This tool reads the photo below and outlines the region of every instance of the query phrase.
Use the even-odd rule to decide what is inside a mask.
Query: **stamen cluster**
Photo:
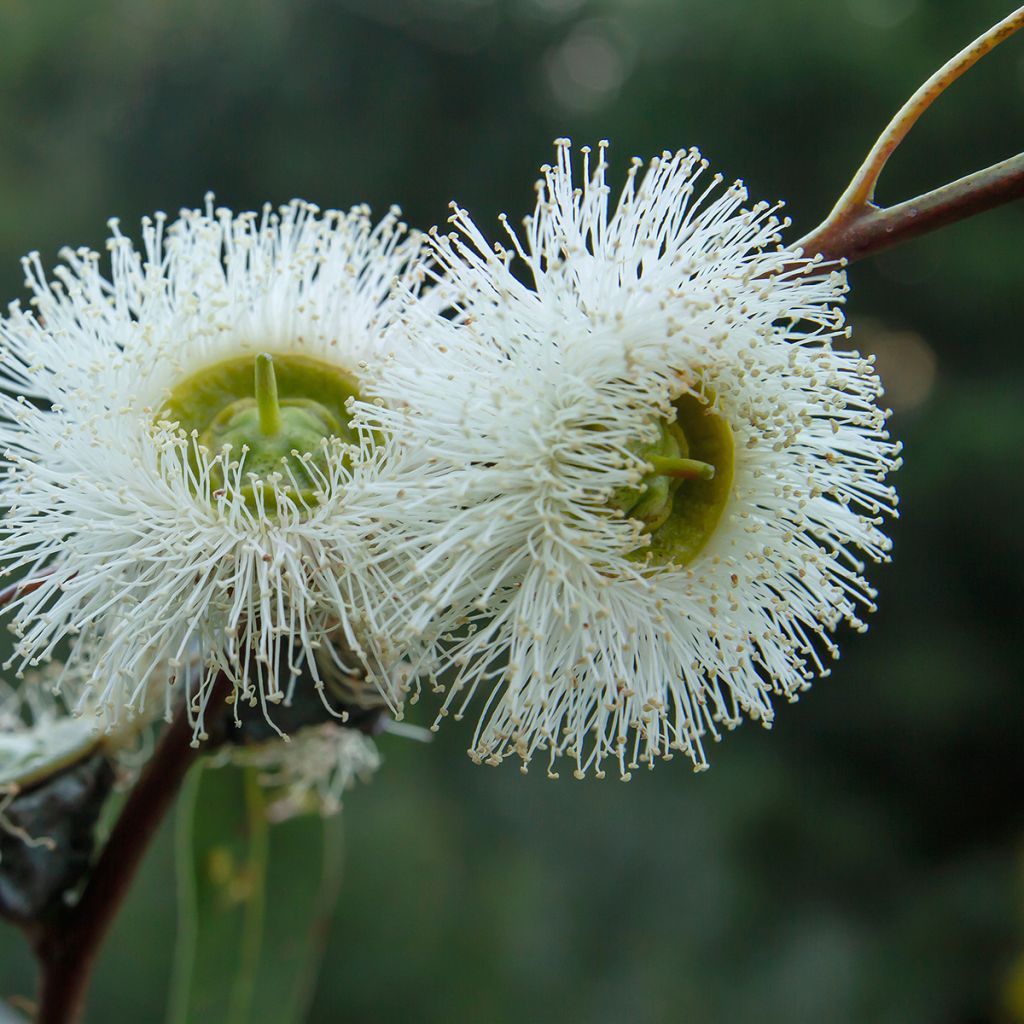
[[[625,778],[634,767],[681,752],[699,768],[707,765],[704,739],[749,717],[771,724],[773,694],[794,699],[838,652],[830,635],[843,620],[860,630],[875,593],[861,576],[862,558],[885,559],[890,546],[879,525],[895,509],[895,494],[884,478],[898,463],[898,447],[887,436],[879,382],[870,362],[848,348],[840,306],[847,284],[840,268],[783,248],[778,207],[748,203],[742,184],[724,187],[697,152],[665,154],[646,168],[634,162],[618,202],[610,201],[604,147],[576,185],[567,141],[562,143],[557,166],[545,168],[535,211],[507,250],[491,244],[464,210],[455,209],[453,234],[433,237],[434,251],[460,317],[449,322],[445,360],[388,374],[375,415],[380,428],[399,433],[408,414],[401,400],[415,389],[442,388],[442,373],[459,380],[459,392],[431,423],[436,456],[446,467],[444,491],[423,489],[410,508],[423,520],[440,501],[453,508],[445,534],[415,565],[430,598],[424,621],[453,606],[472,609],[447,640],[448,691],[443,710],[464,714],[474,697],[484,706],[470,753],[489,764],[515,754],[526,766],[539,751],[570,758],[578,776],[612,761]],[[720,423],[735,454],[723,491],[712,498],[685,482],[675,491],[666,524],[652,527],[620,500],[624,490],[650,488],[653,465],[644,459],[662,424],[677,423],[681,398],[695,408],[684,426],[694,434]],[[694,551],[691,525],[715,522]]]
[[[64,251],[64,264],[48,280],[35,253],[24,262],[32,309],[13,308],[0,327],[4,357],[0,371],[0,445],[4,451],[6,515],[0,525],[7,575],[25,575],[37,582],[11,602],[17,644],[11,664],[19,671],[64,652],[70,670],[83,680],[82,697],[109,725],[152,700],[150,681],[162,678],[160,697],[170,711],[180,689],[189,695],[198,739],[203,737],[206,702],[218,672],[232,679],[236,699],[268,708],[289,698],[300,676],[321,689],[315,654],[328,632],[341,637],[395,708],[402,698],[393,671],[403,652],[392,645],[396,593],[378,549],[370,482],[387,471],[395,445],[370,445],[357,433],[323,437],[320,449],[283,460],[279,475],[251,472],[243,450],[209,450],[198,426],[166,411],[181,382],[206,378],[230,360],[247,360],[250,389],[253,362],[261,351],[319,364],[358,379],[403,340],[398,290],[417,291],[419,238],[409,237],[395,210],[374,227],[365,208],[323,214],[304,202],[237,217],[208,203],[203,210],[186,210],[168,228],[164,215],[145,221],[140,250],[111,222],[109,278],[96,252]]]
[[[704,740],[748,717],[771,723],[773,695],[794,699],[837,653],[832,633],[874,606],[862,559],[885,560],[890,546],[880,527],[897,500],[885,477],[898,463],[872,364],[848,347],[840,305],[847,287],[841,267],[783,247],[780,207],[750,202],[741,183],[725,186],[695,150],[634,163],[616,201],[606,180],[605,147],[585,153],[578,183],[567,141],[559,142],[557,165],[544,168],[535,211],[505,247],[492,245],[466,212],[456,207],[451,234],[409,238],[394,210],[374,227],[365,208],[323,214],[305,203],[238,216],[211,206],[145,222],[139,250],[112,224],[109,276],[95,252],[64,252],[65,265],[47,279],[36,254],[25,262],[33,309],[14,307],[0,325],[0,429],[7,514],[0,527],[9,572],[34,580],[12,603],[19,671],[63,652],[88,704],[110,724],[161,696],[168,710],[183,690],[202,739],[208,700],[218,674],[269,717],[303,685],[320,691],[328,718],[324,664],[397,713],[423,677],[444,695],[439,718],[483,704],[470,753],[482,762],[569,757],[576,774],[630,771],[681,751],[699,769],[707,764]],[[284,772],[306,793],[306,775]]]

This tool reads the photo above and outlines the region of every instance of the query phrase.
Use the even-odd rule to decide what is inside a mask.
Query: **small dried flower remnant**
[[[284,820],[303,814],[317,813],[327,817],[341,811],[343,795],[357,780],[366,782],[380,768],[380,758],[373,740],[359,731],[328,722],[297,731],[287,743],[274,739],[253,747],[244,747],[232,753],[229,763],[259,769],[259,782],[272,792],[268,812],[274,822]]]

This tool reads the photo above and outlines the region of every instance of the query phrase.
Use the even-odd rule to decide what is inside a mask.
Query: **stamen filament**
[[[646,460],[652,467],[654,473],[679,479],[694,480],[698,479],[707,480],[713,479],[715,475],[715,467],[708,463],[693,459],[685,458],[674,458],[655,455],[647,455]]]
[[[255,396],[259,417],[260,431],[267,436],[273,436],[281,433],[283,427],[276,378],[272,356],[268,353],[259,353],[255,360]]]

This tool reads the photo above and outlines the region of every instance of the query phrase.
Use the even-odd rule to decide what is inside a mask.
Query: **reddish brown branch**
[[[832,217],[796,244],[808,255],[820,253],[830,258],[843,258],[852,262],[894,246],[947,225],[1020,198],[1024,196],[1024,153],[957,180],[912,200],[884,209],[869,203]]]
[[[20,595],[30,593],[38,589],[45,583],[47,578],[51,574],[49,570],[42,575],[31,579],[18,581],[0,589],[0,607],[5,606]]]
[[[78,902],[46,925],[37,939],[36,950],[41,969],[40,1002],[37,1024],[70,1024],[79,1018],[97,953],[126,895],[146,851],[173,802],[188,771],[202,751],[192,747],[193,728],[183,707],[163,734],[154,753],[128,797]],[[210,696],[211,708],[219,710],[232,686],[223,676],[218,679]]]
[[[909,201],[885,209],[873,202],[877,181],[886,163],[920,117],[953,82],[1024,25],[1024,7],[1020,7],[971,42],[919,87],[887,125],[826,220],[820,226],[795,244],[808,255],[821,254],[832,259],[844,258],[852,262],[954,222],[1024,196],[1024,153],[948,184]]]

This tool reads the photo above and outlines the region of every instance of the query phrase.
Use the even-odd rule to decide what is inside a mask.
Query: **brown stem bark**
[[[835,214],[795,244],[808,255],[819,253],[831,259],[843,258],[852,262],[887,249],[944,226],[1015,200],[1024,196],[1024,152],[1007,160],[964,177],[909,201],[885,208],[868,203]]]
[[[129,795],[78,902],[46,924],[37,936],[36,949],[41,975],[37,1024],[72,1024],[80,1018],[97,953],[127,893],[145,853],[173,802],[187,773],[202,751],[192,746],[193,728],[183,706],[158,742],[156,750]],[[230,683],[221,676],[210,697],[211,706],[219,710],[230,690]]]
[[[35,591],[45,582],[49,572],[45,572],[42,576],[16,582],[0,589],[0,607],[4,607],[17,597]]]
[[[1020,7],[967,45],[918,88],[887,125],[826,220],[796,244],[807,255],[821,254],[832,259],[845,258],[850,263],[954,222],[1014,200],[1024,194],[1024,154],[1020,154],[908,201],[883,209],[873,202],[877,181],[887,162],[918,120],[944,91],[982,58],[1024,27],[1024,7]]]

